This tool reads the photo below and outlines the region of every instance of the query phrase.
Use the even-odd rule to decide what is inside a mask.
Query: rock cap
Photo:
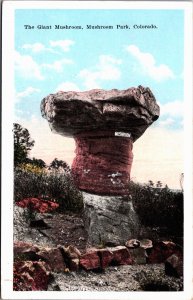
[[[122,132],[130,134],[133,141],[140,137],[151,124],[159,118],[160,110],[153,94],[149,88],[139,86],[136,88],[132,87],[125,90],[119,90],[115,89],[109,90],[95,89],[82,92],[71,91],[67,92],[60,91],[55,94],[51,94],[44,98],[41,103],[41,112],[43,117],[48,120],[51,130],[64,136],[74,136],[80,134],[80,133],[106,131],[114,134]]]

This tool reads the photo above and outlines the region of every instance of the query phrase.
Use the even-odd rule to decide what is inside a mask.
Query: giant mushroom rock
[[[127,196],[129,192],[128,185],[133,157],[132,150],[133,144],[159,116],[159,107],[150,89],[140,86],[137,88],[130,88],[126,90],[121,90],[113,89],[109,91],[98,89],[82,92],[77,92],[73,91],[65,92],[60,91],[55,94],[51,94],[44,98],[41,103],[41,112],[43,117],[46,118],[52,131],[61,135],[68,137],[74,137],[76,144],[76,154],[72,166],[72,171],[75,183],[79,189],[83,191],[85,206],[86,223],[90,242],[95,244],[102,241],[108,243],[117,244],[128,238],[138,235],[139,229],[139,223],[131,203]]]

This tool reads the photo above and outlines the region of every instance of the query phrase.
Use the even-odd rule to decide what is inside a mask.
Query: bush
[[[168,233],[176,234],[179,236],[183,236],[183,192],[179,191],[171,191],[166,185],[163,189],[160,182],[154,187],[152,180],[146,185],[137,184],[133,182],[130,182],[129,187],[130,194],[132,198],[134,207],[139,216],[142,224],[146,226],[155,227],[167,227]]]
[[[82,196],[80,192],[75,188],[70,172],[66,173],[52,172],[40,172],[36,170],[25,168],[21,168],[17,167],[19,168],[15,168],[14,175],[14,195],[15,201],[19,201],[25,198],[31,197],[52,200],[59,204],[59,211],[66,211],[68,210],[72,211],[78,211],[82,209],[83,205]]]

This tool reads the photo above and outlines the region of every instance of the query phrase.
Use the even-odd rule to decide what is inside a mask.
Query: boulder
[[[165,271],[166,275],[178,277],[183,276],[183,259],[182,255],[181,255],[174,254],[167,258],[167,259],[165,263]]]
[[[183,252],[181,247],[170,241],[162,241],[155,243],[155,244],[150,253],[147,259],[147,262],[150,263],[165,263],[165,262],[170,256],[174,254],[181,257],[183,256]]]
[[[61,251],[57,248],[41,248],[41,250],[37,252],[38,258],[48,263],[50,267],[53,272],[64,272],[64,270],[66,267]]]
[[[35,257],[36,257],[36,253],[39,251],[39,247],[30,243],[23,242],[19,241],[15,241],[14,244],[14,259],[18,259],[22,258],[23,261],[24,256],[31,256],[30,260],[32,260],[33,255]]]
[[[50,278],[50,270],[49,265],[42,261],[19,261],[14,263],[13,272],[14,272],[13,277],[13,290],[16,291],[46,291],[47,289]]]
[[[100,258],[101,266],[102,269],[104,269],[110,265],[111,265],[111,263],[113,259],[114,255],[110,248],[109,249],[105,248],[103,249],[99,249],[97,252]]]
[[[145,249],[141,247],[137,247],[139,248],[130,248],[129,250],[131,257],[133,261],[133,264],[146,264],[146,260],[147,256]]]
[[[127,240],[138,236],[140,229],[140,223],[138,218],[135,212],[131,201],[129,201],[127,197],[100,196],[92,194],[87,193],[83,193],[84,209],[84,214],[85,228],[88,234],[88,242],[92,245],[99,246],[97,245],[110,246],[124,245]]]
[[[51,94],[44,98],[41,103],[41,112],[43,117],[47,119],[53,132],[55,132],[65,136],[72,136],[89,131],[102,131],[123,132],[131,134],[133,141],[140,137],[144,132],[159,116],[159,107],[156,102],[155,98],[150,89],[140,86],[136,88],[133,87],[126,90],[121,90],[113,89],[108,91],[98,89],[82,92],[71,91],[67,92],[63,92],[61,91],[55,94]]]
[[[133,264],[133,260],[129,251],[125,246],[119,246],[111,248],[110,248],[113,255],[113,261],[112,259],[111,264],[116,265],[128,265]]]
[[[92,252],[86,253],[80,257],[80,267],[81,267],[86,270],[95,270],[101,268],[100,259],[97,252],[93,251]]]

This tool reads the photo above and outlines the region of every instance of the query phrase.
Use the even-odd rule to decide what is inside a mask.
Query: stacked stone
[[[76,156],[72,165],[72,171],[75,183],[79,189],[83,191],[84,202],[85,206],[85,222],[88,233],[90,243],[95,245],[100,243],[107,244],[118,245],[131,238],[137,237],[139,233],[140,225],[131,201],[128,197],[129,192],[128,186],[133,158],[132,150],[133,144],[159,116],[159,107],[150,89],[140,86],[137,88],[130,88],[126,90],[119,90],[115,89],[108,91],[96,89],[84,92],[59,92],[55,94],[51,94],[42,100],[41,107],[42,116],[47,119],[50,127],[53,132],[66,136],[74,137],[76,144]]]

